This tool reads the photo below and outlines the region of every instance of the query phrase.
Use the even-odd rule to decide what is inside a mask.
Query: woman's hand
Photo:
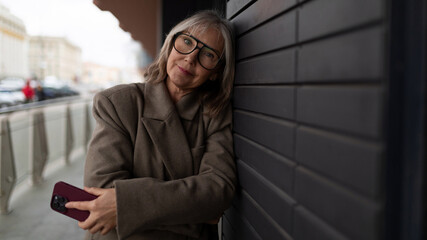
[[[114,188],[109,189],[93,188],[89,188],[85,187],[84,190],[89,193],[90,193],[99,197],[95,200],[89,201],[73,202],[69,202],[64,206],[67,208],[72,208],[80,210],[85,210],[90,211],[89,217],[83,222],[78,223],[79,227],[85,230],[89,230],[89,232],[93,234],[99,231],[101,231],[102,236],[108,233],[112,229],[116,226],[117,207],[116,204],[116,192]]]

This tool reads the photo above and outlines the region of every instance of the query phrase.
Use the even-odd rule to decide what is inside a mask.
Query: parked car
[[[6,89],[14,91],[20,91],[25,85],[25,80],[21,78],[9,77],[8,78],[2,79],[0,82],[0,88],[2,89]]]
[[[0,108],[8,107],[13,106],[17,104],[15,98],[16,100],[16,98],[11,91],[7,90],[0,90]]]
[[[12,95],[15,105],[17,105],[21,104],[25,102],[25,96],[23,92],[19,90],[17,91],[10,91],[11,96]]]
[[[44,94],[44,98],[47,99],[52,99],[61,97],[61,93],[60,93],[59,89],[52,87],[44,86],[43,85],[42,90]]]
[[[50,99],[64,97],[79,95],[79,92],[67,85],[68,84],[64,81],[57,80],[57,79],[53,77],[49,77],[44,80],[42,86],[44,94],[45,99]]]
[[[72,87],[66,86],[64,86],[59,89],[63,96],[73,96],[81,94],[76,90],[71,88]]]

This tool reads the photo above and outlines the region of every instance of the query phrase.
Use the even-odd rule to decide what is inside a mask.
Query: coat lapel
[[[142,121],[155,146],[162,156],[164,164],[172,178],[173,179],[178,179],[193,175],[193,164],[191,152],[188,143],[180,118],[180,116],[170,98],[164,83],[156,84],[151,84],[147,83],[144,92],[144,111]]]

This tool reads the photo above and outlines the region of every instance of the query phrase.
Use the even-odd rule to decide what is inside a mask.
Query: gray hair
[[[179,23],[171,30],[167,36],[159,54],[155,61],[146,69],[144,76],[147,82],[155,83],[159,83],[165,80],[167,73],[166,67],[168,58],[172,49],[173,39],[176,33],[184,31],[202,33],[208,29],[213,28],[218,30],[224,41],[224,46],[221,63],[217,72],[217,78],[213,81],[207,81],[199,87],[200,96],[202,100],[207,108],[207,114],[213,117],[217,116],[226,107],[230,100],[232,90],[235,71],[234,46],[234,36],[232,27],[229,21],[219,16],[219,14],[211,10],[206,10],[197,13]]]

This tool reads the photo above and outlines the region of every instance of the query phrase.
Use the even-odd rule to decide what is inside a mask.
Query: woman
[[[70,202],[65,207],[91,211],[87,221],[78,223],[81,228],[89,230],[88,239],[217,239],[217,221],[230,204],[234,194],[236,181],[231,129],[232,119],[229,101],[234,77],[234,55],[232,31],[228,22],[211,11],[203,11],[183,21],[173,28],[167,37],[158,58],[145,72],[146,83],[117,86],[97,94],[94,99],[93,113],[97,122],[88,152],[85,169],[85,186],[93,187],[84,189],[99,197],[92,202]]]

